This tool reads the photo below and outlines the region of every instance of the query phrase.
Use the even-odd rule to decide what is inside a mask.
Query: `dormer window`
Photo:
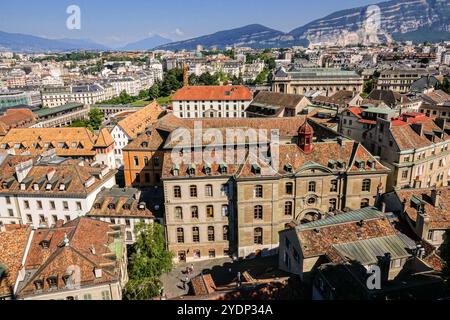
[[[291,173],[293,172],[293,168],[291,164],[286,164],[285,166],[285,170],[287,173]]]
[[[196,170],[194,165],[190,165],[188,169],[188,174],[191,176],[195,176]]]
[[[205,165],[204,171],[206,175],[211,175],[212,171],[210,165]]]
[[[114,203],[110,203],[108,206],[108,208],[112,210],[116,209],[116,207]]]
[[[58,285],[58,278],[56,276],[52,276],[48,278],[48,283],[51,289],[56,289]]]
[[[38,280],[34,281],[34,283],[36,290],[43,290],[44,284],[45,283],[41,280]]]
[[[141,145],[142,148],[148,148],[148,142],[143,142]]]
[[[46,186],[46,191],[51,191],[52,189],[52,184],[50,183],[49,182]]]
[[[219,169],[221,174],[226,174],[228,173],[228,169],[226,165],[222,164],[223,165],[220,165]]]
[[[256,175],[260,175],[261,173],[261,168],[257,165],[253,165],[252,168],[253,173]]]
[[[65,191],[66,187],[65,184],[60,184],[59,190],[61,191]]]
[[[340,160],[337,162],[338,169],[339,168],[340,169],[344,169],[345,165],[344,161]]]
[[[335,169],[336,165],[336,162],[332,160],[329,160],[328,165],[329,168],[331,169]]]
[[[41,241],[41,247],[44,249],[48,249],[50,246],[50,241],[46,240],[42,240],[44,241]]]

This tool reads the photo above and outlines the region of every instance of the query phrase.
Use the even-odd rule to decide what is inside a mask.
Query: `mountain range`
[[[241,46],[259,48],[306,46],[310,44],[344,45],[353,44],[372,44],[389,42],[394,40],[419,42],[430,41],[435,42],[450,40],[450,0],[393,0],[380,3],[375,6],[367,6],[339,11],[295,29],[287,33],[266,27],[260,24],[254,24],[234,29],[219,32],[187,40],[175,42],[160,36],[155,36],[132,43],[120,48],[110,48],[89,40],[62,39],[54,40],[29,35],[0,32],[0,50],[4,50],[28,52],[54,52],[81,50],[95,50],[99,51],[110,50],[150,50],[154,49],[175,50],[195,50],[199,44],[206,49],[211,48],[223,49],[230,46]]]

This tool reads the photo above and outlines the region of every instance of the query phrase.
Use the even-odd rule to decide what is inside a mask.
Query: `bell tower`
[[[306,153],[311,153],[313,150],[313,146],[314,130],[311,125],[310,126],[307,119],[305,119],[305,121],[303,125],[299,128],[298,135],[298,141],[297,143],[300,148]]]

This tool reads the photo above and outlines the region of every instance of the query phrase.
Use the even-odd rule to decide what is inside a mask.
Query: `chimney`
[[[381,273],[381,283],[385,283],[389,281],[389,277],[391,261],[391,254],[389,253],[387,253],[383,256],[377,257],[378,261],[378,266],[380,267]]]
[[[102,269],[100,268],[95,268],[94,270],[95,276],[97,279],[102,278]]]
[[[439,206],[441,198],[441,191],[436,190],[438,189],[433,189],[431,192],[431,203],[435,208]]]
[[[426,213],[423,207],[422,208],[417,210],[416,227],[416,232],[422,239],[426,239],[427,234],[429,230],[430,220],[429,216]]]
[[[384,214],[386,213],[386,204],[384,201],[382,204],[381,212]]]
[[[411,127],[419,136],[423,136],[423,124],[421,123],[413,123],[412,125],[411,123]]]
[[[90,248],[91,253],[92,255],[96,255],[96,250],[93,244]]]

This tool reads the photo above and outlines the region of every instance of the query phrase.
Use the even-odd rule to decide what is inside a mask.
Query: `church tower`
[[[298,146],[306,153],[311,153],[313,149],[314,130],[311,125],[310,126],[307,119],[306,119],[303,125],[299,128],[298,135]]]

